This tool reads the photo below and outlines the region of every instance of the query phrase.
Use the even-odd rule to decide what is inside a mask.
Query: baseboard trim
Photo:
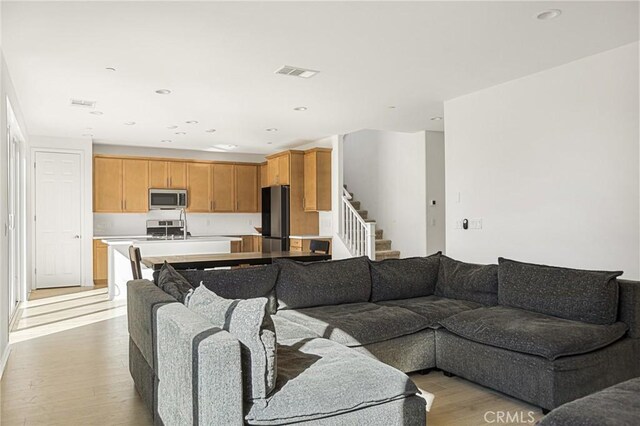
[[[8,360],[11,349],[11,345],[9,344],[8,344],[0,360],[0,380],[1,380]]]

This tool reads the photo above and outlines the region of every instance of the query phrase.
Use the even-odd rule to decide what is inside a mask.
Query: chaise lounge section
[[[498,265],[479,265],[460,262],[439,254],[424,258],[392,259],[376,262],[361,258],[305,264],[284,260],[270,266],[226,271],[184,271],[178,275],[189,283],[181,288],[156,277],[156,284],[145,280],[129,282],[130,369],[137,388],[158,422],[176,425],[174,411],[185,412],[184,405],[189,405],[189,419],[203,418],[197,410],[213,410],[219,415],[226,412],[230,423],[283,424],[307,421],[316,424],[351,424],[365,421],[370,424],[425,424],[425,403],[406,373],[437,368],[497,390],[548,410],[606,387],[640,375],[640,283],[616,279],[620,273],[572,270],[500,259]],[[266,408],[249,403],[237,382],[243,368],[237,353],[238,342],[231,333],[215,328],[168,293],[182,300],[187,286],[197,287],[200,283],[222,297],[234,299],[266,298],[277,338],[277,385]],[[224,347],[230,360],[224,373],[215,379],[192,369],[196,358],[209,362]],[[198,331],[176,338],[181,325],[200,323]],[[183,371],[183,382],[167,378],[167,370]],[[213,397],[216,387],[229,390],[231,397]],[[170,389],[180,388],[183,396],[169,398]],[[160,325],[166,322],[177,321],[173,329]],[[182,352],[168,348],[179,341]],[[390,393],[379,393],[389,383]],[[199,348],[213,351],[199,353]]]

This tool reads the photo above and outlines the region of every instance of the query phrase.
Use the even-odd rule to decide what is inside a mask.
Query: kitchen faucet
[[[187,230],[187,213],[185,208],[181,208],[180,211],[180,215],[179,220],[183,220],[183,216],[184,214],[183,233],[183,239],[186,240],[187,238],[188,233]]]

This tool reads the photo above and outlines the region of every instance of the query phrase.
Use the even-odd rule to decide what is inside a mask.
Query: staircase
[[[388,239],[383,239],[383,229],[378,229],[376,225],[375,230],[375,260],[381,260],[395,258],[400,258],[400,251],[396,250],[392,250],[392,241]],[[353,193],[349,192],[345,184],[345,193],[348,194],[347,200],[363,221],[369,223],[375,223],[375,220],[368,217],[368,211],[363,209],[360,201],[355,201],[353,197]]]

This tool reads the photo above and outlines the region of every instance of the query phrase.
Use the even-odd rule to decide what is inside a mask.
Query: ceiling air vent
[[[293,76],[304,78],[308,78],[312,77],[320,71],[311,70],[297,67],[289,66],[285,65],[274,72],[278,74]]]
[[[96,104],[96,102],[95,101],[91,101],[76,99],[72,99],[71,98],[70,103],[71,106],[89,108],[94,108]]]

